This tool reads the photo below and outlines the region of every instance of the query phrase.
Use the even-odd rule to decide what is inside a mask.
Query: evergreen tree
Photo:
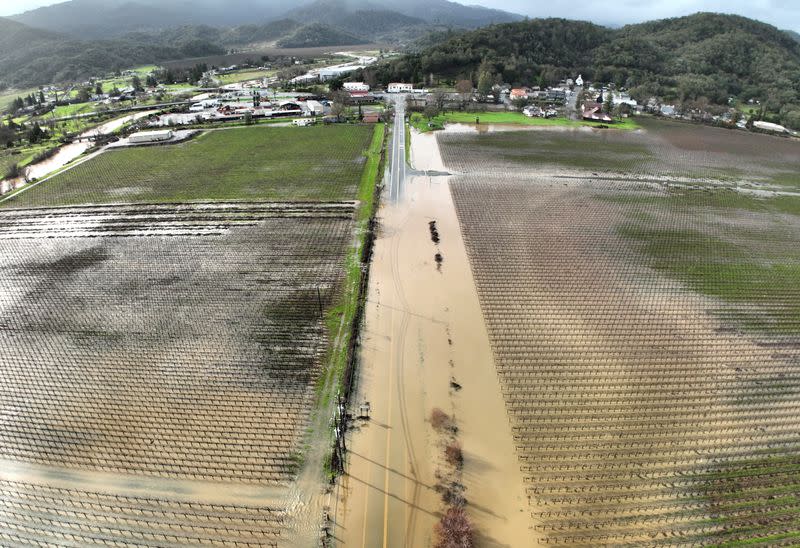
[[[135,92],[140,92],[144,91],[144,89],[142,85],[140,77],[137,75],[132,76],[131,85]]]
[[[37,121],[28,131],[27,136],[28,139],[31,144],[37,144],[46,137],[46,132],[42,129]]]
[[[611,90],[607,90],[605,94],[605,100],[603,104],[603,111],[608,114],[612,114],[613,110],[613,94]]]
[[[494,80],[492,66],[488,61],[488,59],[484,59],[479,67],[478,76],[478,93],[484,97],[490,94],[491,92]]]
[[[24,108],[24,102],[22,98],[18,97],[12,101],[11,105],[11,109],[12,113],[15,113]]]

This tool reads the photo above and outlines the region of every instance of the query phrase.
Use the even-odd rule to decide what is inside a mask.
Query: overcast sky
[[[800,32],[800,0],[623,0],[588,2],[533,2],[529,0],[472,0],[470,3],[501,8],[534,17],[551,16],[588,20],[603,24],[624,24],[684,15],[702,11],[733,13],[760,20],[784,29],[790,29]]]
[[[781,28],[794,30],[800,32],[800,0],[620,0],[589,2],[562,2],[522,0],[462,0],[462,3],[476,4],[503,9],[535,17],[553,16],[589,20],[602,24],[623,24],[688,14],[700,11],[712,11],[738,14],[768,22]],[[44,5],[57,3],[57,0],[0,0],[0,15],[10,15]]]

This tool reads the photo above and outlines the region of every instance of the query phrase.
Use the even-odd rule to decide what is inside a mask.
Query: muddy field
[[[227,540],[253,545],[272,544],[283,510],[279,507],[202,506],[203,496],[174,505],[169,498],[190,490],[191,483],[181,484],[164,499],[129,500],[122,494],[143,477],[172,478],[189,482],[228,482],[223,490],[242,490],[231,485],[288,486],[302,465],[303,442],[328,344],[323,314],[336,300],[344,274],[344,258],[351,243],[355,204],[218,203],[177,206],[118,206],[7,210],[0,213],[0,376],[4,381],[0,399],[0,479],[8,479],[19,464],[51,467],[77,479],[69,489],[50,492],[51,474],[45,470],[39,478],[0,483],[0,537],[13,544],[22,539],[38,538],[36,531],[50,531],[52,542],[109,536],[125,542],[212,544]],[[105,494],[95,495],[76,486],[99,472],[129,478],[118,491],[101,484]]]
[[[647,129],[634,131],[606,131],[587,128],[560,128],[523,131],[497,131],[476,135],[474,131],[455,131],[441,135],[440,141],[447,152],[450,169],[463,173],[471,172],[505,174],[510,167],[563,176],[585,176],[587,172],[596,178],[624,174],[627,180],[672,182],[687,180],[750,185],[755,187],[768,186],[800,186],[797,168],[797,141],[776,137],[747,134],[732,130],[652,120],[643,123]],[[475,155],[455,153],[461,147],[474,151]]]
[[[5,546],[95,546],[128,544],[142,546],[192,545],[252,547],[277,546],[281,539],[285,518],[285,510],[261,506],[210,504],[183,501],[178,499],[138,496],[124,496],[80,489],[60,488],[13,481],[0,481],[0,499],[3,503],[0,513],[0,541]]]
[[[541,543],[592,546],[609,545],[714,544],[734,541],[791,542],[798,537],[800,438],[800,292],[800,256],[795,245],[800,235],[800,203],[794,195],[800,145],[786,140],[688,126],[648,125],[646,131],[625,135],[608,132],[547,132],[439,135],[445,165],[462,174],[451,179],[451,191],[462,228],[529,497],[534,538]]]

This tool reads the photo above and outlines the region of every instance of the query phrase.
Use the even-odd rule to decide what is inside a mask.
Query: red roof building
[[[586,120],[607,123],[613,123],[613,119],[609,114],[602,112],[603,105],[599,103],[585,103],[583,107],[582,118]]]

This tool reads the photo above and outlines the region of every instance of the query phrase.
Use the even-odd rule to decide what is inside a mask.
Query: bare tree
[[[438,91],[433,94],[432,101],[433,103],[439,111],[444,111],[445,109],[447,94],[441,91]]]
[[[471,80],[465,80],[467,79],[458,81],[455,87],[456,91],[461,95],[462,101],[466,102],[470,99],[473,93],[473,84]]]
[[[430,120],[434,118],[439,115],[440,111],[435,103],[431,102],[425,106],[424,113],[425,117]]]
[[[332,102],[331,110],[331,114],[339,120],[343,117],[347,116],[349,111],[350,97],[349,93],[343,90],[339,90],[330,94],[330,98]]]

